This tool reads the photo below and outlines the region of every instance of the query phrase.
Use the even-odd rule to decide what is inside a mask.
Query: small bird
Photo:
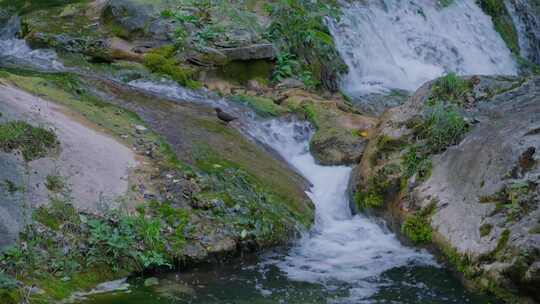
[[[235,120],[239,118],[225,112],[221,109],[216,107],[215,110],[217,114],[217,117],[222,121],[226,123],[226,124]]]

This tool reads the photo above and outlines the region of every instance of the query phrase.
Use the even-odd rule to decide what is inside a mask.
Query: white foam
[[[382,1],[369,1],[367,5],[359,1],[344,5],[342,17],[338,24],[330,22],[330,27],[339,51],[349,68],[349,72],[342,82],[342,89],[351,96],[384,91],[395,88],[413,91],[425,82],[440,76],[446,72],[455,72],[459,74],[501,74],[516,75],[517,66],[509,50],[500,36],[494,29],[491,19],[483,13],[473,0],[456,0],[448,8],[441,8],[432,0],[404,1],[384,0]]]

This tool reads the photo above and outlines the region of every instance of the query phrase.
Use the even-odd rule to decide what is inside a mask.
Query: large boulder
[[[480,287],[489,289],[508,299],[516,295],[540,300],[538,266],[540,259],[540,156],[540,77],[525,80],[505,77],[475,77],[467,99],[470,103],[463,111],[464,118],[470,123],[469,130],[458,144],[430,156],[430,165],[422,177],[418,172],[408,178],[405,173],[407,153],[418,134],[414,130],[415,122],[427,106],[433,93],[432,83],[425,84],[403,105],[387,111],[364,153],[362,161],[353,174],[352,191],[356,198],[379,196],[382,200],[382,213],[393,222],[399,223],[413,215],[423,215],[431,233],[430,237],[456,267]],[[374,187],[366,193],[361,192],[367,187]]]

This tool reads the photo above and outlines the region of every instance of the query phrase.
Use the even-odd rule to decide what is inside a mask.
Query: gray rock
[[[155,20],[153,16],[154,10],[151,5],[138,4],[129,0],[115,0],[108,2],[103,11],[102,16],[106,23],[112,23],[119,26],[126,31],[130,35],[145,34],[147,29],[151,22]]]
[[[231,61],[240,60],[244,61],[247,60],[272,59],[277,55],[275,49],[273,45],[269,43],[265,43],[261,44],[254,44],[252,45],[233,48],[224,48],[219,50]]]
[[[384,111],[390,108],[398,106],[402,104],[407,100],[410,95],[410,92],[403,90],[394,90],[386,94],[378,93],[373,93],[365,95],[359,96],[351,96],[350,101],[354,109],[355,109],[361,113],[366,115],[377,116],[375,117],[381,116]]]
[[[397,198],[388,200],[391,217],[399,216],[435,203],[435,210],[430,218],[435,243],[440,246],[454,248],[461,256],[467,256],[486,282],[492,280],[506,288],[519,287],[520,292],[525,292],[539,300],[538,267],[540,260],[540,235],[535,231],[539,228],[540,207],[540,77],[524,80],[510,77],[482,76],[476,79],[473,93],[475,101],[464,113],[473,124],[471,129],[458,145],[449,147],[443,152],[432,157],[432,173],[426,181],[410,179],[408,195],[402,194]],[[376,135],[370,143],[359,167],[352,176],[356,182],[364,181],[373,176],[378,168],[400,163],[405,145],[396,147],[375,164],[369,163],[377,153],[376,142],[383,136],[394,139],[402,139],[412,133],[406,123],[422,112],[431,91],[431,83],[422,86],[404,105],[389,110],[384,114]],[[487,234],[479,232],[484,224],[491,227]]]

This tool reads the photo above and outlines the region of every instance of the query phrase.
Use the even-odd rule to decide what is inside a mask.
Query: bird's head
[[[216,107],[214,108],[217,113],[223,112],[222,111],[220,108]]]

